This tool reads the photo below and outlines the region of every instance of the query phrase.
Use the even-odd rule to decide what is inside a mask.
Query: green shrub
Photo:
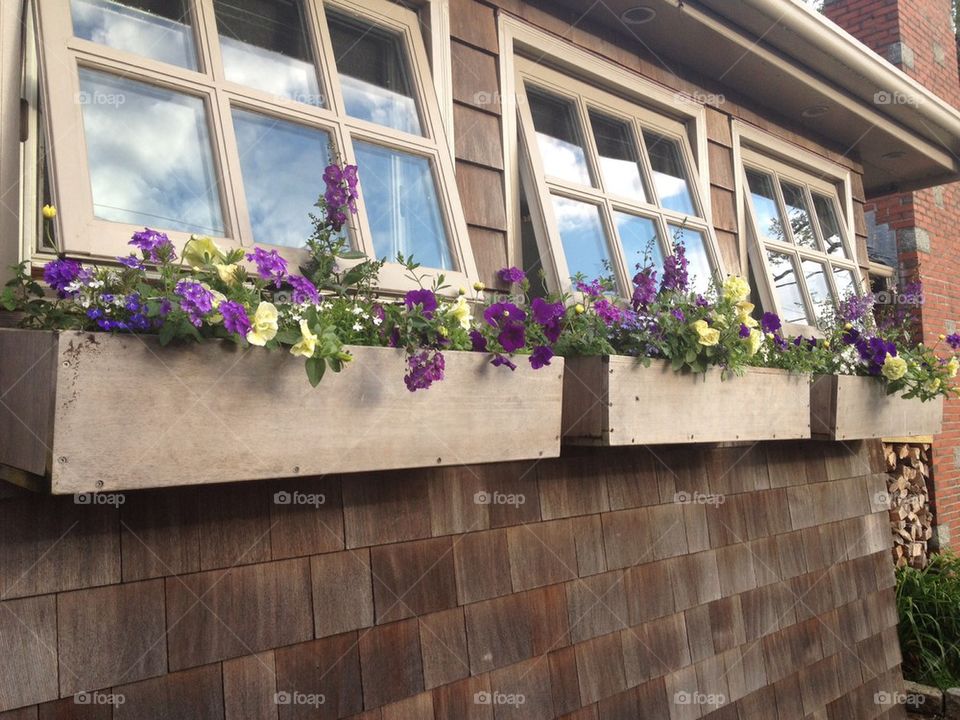
[[[943,688],[960,686],[960,557],[950,552],[932,556],[929,566],[922,570],[906,567],[898,570],[896,591],[899,620],[899,635],[903,656],[903,671],[906,678]]]

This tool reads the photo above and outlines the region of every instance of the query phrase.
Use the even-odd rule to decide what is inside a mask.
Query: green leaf
[[[326,368],[326,364],[323,358],[312,357],[306,360],[305,366],[309,382],[314,387],[318,386],[322,379]]]
[[[161,346],[165,346],[171,342],[176,332],[176,326],[172,323],[164,323],[161,327],[158,336],[159,342]]]
[[[360,260],[368,258],[364,253],[359,251],[351,250],[352,251],[343,252],[338,254],[337,257],[347,260]]]

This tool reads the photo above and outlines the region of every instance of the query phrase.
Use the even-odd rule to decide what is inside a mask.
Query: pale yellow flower
[[[923,384],[923,389],[927,392],[931,394],[938,392],[941,386],[941,381],[937,378],[933,378]]]
[[[895,381],[901,379],[907,373],[907,362],[901,357],[888,354],[885,359],[882,369],[882,373],[888,380]]]
[[[714,328],[710,328],[707,322],[703,320],[698,320],[691,323],[691,327],[696,331],[699,337],[699,344],[705,346],[714,346],[718,344],[720,337],[720,331]]]
[[[272,303],[264,301],[259,304],[256,310],[251,324],[252,328],[247,334],[246,339],[251,345],[263,346],[277,335],[278,327],[278,310]]]
[[[191,235],[184,247],[182,255],[185,262],[195,269],[203,267],[204,265],[222,262],[225,258],[222,251],[210,237],[195,235]]]
[[[585,312],[585,308],[582,304],[578,303],[579,304],[576,304],[574,309],[577,314],[582,314]]]
[[[951,359],[947,362],[946,367],[948,373],[950,377],[956,377],[958,372],[960,369],[960,360],[956,357],[951,357]]]
[[[469,330],[473,319],[470,311],[470,307],[465,297],[461,295],[457,299],[450,307],[448,314],[456,320],[464,330]]]
[[[739,322],[749,328],[754,328],[758,326],[758,322],[752,315],[755,308],[754,304],[746,301],[737,302],[738,318]]]
[[[319,337],[312,332],[306,320],[300,320],[301,339],[291,347],[290,353],[295,356],[299,356],[309,358],[313,357]],[[255,317],[254,322],[257,322]]]
[[[745,300],[750,294],[750,287],[746,280],[736,275],[731,275],[725,281],[723,285],[723,297],[729,301],[739,303]]]
[[[749,356],[754,356],[759,350],[762,345],[764,337],[762,332],[757,329],[752,329],[749,336],[743,339],[747,346]]]
[[[45,219],[50,220],[54,219],[57,214],[57,210],[55,206],[51,205],[44,205],[42,209],[42,214]]]
[[[485,284],[482,282],[477,281],[473,285],[473,289],[478,292],[482,292],[485,288]]]
[[[241,268],[239,265],[235,263],[230,264],[214,263],[214,267],[217,271],[222,282],[232,286],[238,283],[237,271]]]

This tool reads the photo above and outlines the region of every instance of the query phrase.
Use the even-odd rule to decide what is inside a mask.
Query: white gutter
[[[956,109],[838,26],[799,0],[740,0],[736,3],[725,0],[712,6],[714,11],[734,20],[736,13],[730,10],[738,5],[747,7],[788,28],[801,39],[836,59],[839,64],[863,77],[874,86],[874,91],[881,90],[919,100],[910,110],[928,124],[941,129],[956,142],[960,137],[960,112]],[[838,67],[842,78],[844,68]],[[929,138],[942,142],[942,138]]]

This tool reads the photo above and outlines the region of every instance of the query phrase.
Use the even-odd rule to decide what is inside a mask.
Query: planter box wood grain
[[[915,399],[905,399],[897,395],[887,395],[884,384],[871,377],[829,375],[816,377],[811,387],[811,428],[814,437],[836,440],[936,435],[942,429],[943,397],[925,402]]]
[[[704,375],[673,371],[667,361],[654,361],[647,369],[630,356],[567,358],[564,373],[563,442],[584,445],[664,444],[810,438],[809,376],[768,369],[749,369],[744,376],[721,380],[721,371],[712,369]]]
[[[103,491],[432,466],[506,461],[559,456],[563,360],[557,357],[550,367],[537,371],[520,362],[515,372],[491,366],[485,353],[445,352],[446,379],[427,390],[410,393],[404,385],[405,357],[403,351],[385,348],[351,347],[354,359],[339,375],[328,370],[318,388],[310,387],[301,362],[284,351],[244,350],[224,341],[161,347],[155,337],[0,329],[0,463],[8,467],[7,478],[19,471],[46,478],[54,494]]]

